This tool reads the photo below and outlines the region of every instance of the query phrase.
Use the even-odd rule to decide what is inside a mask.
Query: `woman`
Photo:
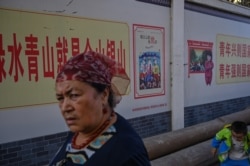
[[[56,79],[56,95],[62,115],[64,118],[71,132],[70,133],[64,144],[49,165],[73,165],[96,166],[149,166],[150,164],[147,152],[141,139],[125,119],[118,114],[114,112],[114,108],[121,98],[121,95],[126,93],[129,83],[129,79],[124,69],[118,64],[104,55],[94,52],[89,52],[77,55],[68,60],[66,64],[62,68]]]

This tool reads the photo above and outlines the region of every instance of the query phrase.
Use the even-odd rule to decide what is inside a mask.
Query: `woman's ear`
[[[105,88],[105,89],[102,94],[103,94],[102,98],[103,102],[105,105],[108,104],[108,100],[110,92],[110,89],[109,88]]]

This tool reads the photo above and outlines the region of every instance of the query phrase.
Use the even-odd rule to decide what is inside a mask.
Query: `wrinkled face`
[[[236,138],[234,139],[238,141],[243,141],[244,139],[244,134],[242,133],[235,133],[233,130],[232,133],[232,137]]]
[[[107,100],[107,93],[98,93],[93,87],[86,83],[78,81],[67,80],[67,81],[60,82],[56,83],[56,97],[59,102],[59,106],[66,123],[72,132],[82,132],[87,134],[92,131],[99,126],[103,119],[103,106]]]

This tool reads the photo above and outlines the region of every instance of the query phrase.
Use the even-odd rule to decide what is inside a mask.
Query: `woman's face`
[[[78,81],[67,80],[67,81],[60,82],[56,83],[56,97],[59,102],[59,106],[66,123],[72,132],[81,132],[86,134],[91,132],[95,129],[102,123],[103,117],[103,106],[107,101],[108,97],[106,89],[103,93],[98,93],[93,87],[86,83]]]

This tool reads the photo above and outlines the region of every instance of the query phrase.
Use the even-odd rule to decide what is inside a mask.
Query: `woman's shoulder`
[[[125,136],[125,134],[129,136],[130,135],[138,135],[137,133],[129,121],[119,114],[117,112],[117,120],[114,125],[119,133],[122,134],[124,134]]]
[[[117,115],[117,121],[114,125],[117,131],[117,137],[121,140],[125,140],[123,141],[129,142],[130,146],[132,144],[134,144],[138,146],[139,144],[143,144],[142,138],[139,135],[131,125],[125,118],[118,114]]]

